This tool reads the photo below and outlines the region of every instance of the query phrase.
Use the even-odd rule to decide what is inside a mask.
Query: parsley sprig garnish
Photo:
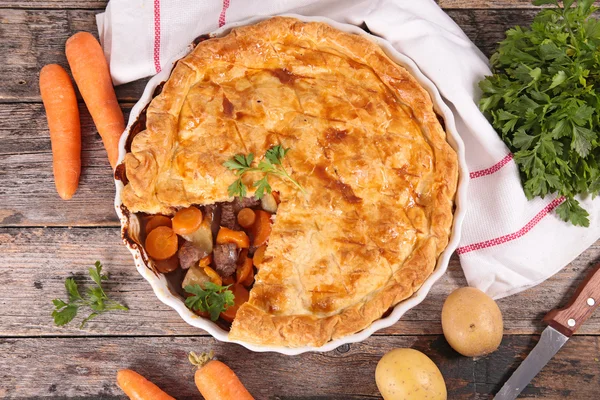
[[[89,268],[89,273],[96,286],[87,289],[84,295],[81,295],[77,284],[73,278],[66,278],[65,285],[68,295],[68,302],[58,299],[54,299],[53,302],[55,309],[52,313],[56,326],[62,326],[72,321],[77,314],[81,307],[88,307],[93,311],[81,323],[79,329],[83,328],[86,323],[92,319],[105,312],[113,310],[128,310],[128,308],[112,300],[107,296],[102,287],[102,282],[108,279],[107,275],[102,274],[102,264],[97,260],[94,268]]]
[[[238,178],[228,188],[228,192],[230,196],[234,196],[245,197],[248,189],[241,179],[243,175],[250,172],[261,172],[265,174],[262,179],[254,182],[252,186],[256,188],[255,195],[259,200],[264,196],[265,192],[270,194],[272,190],[268,180],[269,175],[273,175],[288,180],[304,193],[304,189],[297,181],[292,178],[284,168],[282,164],[284,158],[290,149],[285,149],[280,145],[272,147],[266,151],[264,159],[260,161],[256,167],[252,167],[255,157],[253,153],[246,155],[238,154],[222,164],[227,168],[235,173]]]
[[[197,284],[185,286],[184,290],[188,293],[193,295],[186,298],[185,303],[187,307],[195,311],[208,312],[212,321],[216,321],[219,317],[219,315],[229,307],[234,306],[234,297],[233,292],[228,288],[231,286],[222,286],[209,282],[205,282],[202,287]]]
[[[600,22],[590,15],[598,8],[592,6],[593,0],[564,0],[562,8],[556,0],[535,0],[534,5],[552,4],[556,7],[542,10],[535,18],[530,28],[516,27],[507,31],[507,36],[491,59],[494,74],[479,83],[483,93],[480,108],[499,133],[512,152],[520,170],[525,193],[528,198],[556,193],[567,198],[555,211],[560,218],[575,225],[589,226],[589,215],[574,197],[579,194],[597,196],[600,191]]]

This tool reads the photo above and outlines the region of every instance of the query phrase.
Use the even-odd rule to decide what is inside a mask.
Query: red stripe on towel
[[[500,161],[491,167],[486,169],[475,171],[470,173],[470,178],[473,179],[481,177],[492,174],[498,171],[512,160],[513,160],[513,155],[514,154],[510,153],[506,156]]]
[[[513,233],[489,240],[464,246],[457,249],[458,254],[464,254],[473,251],[491,247],[506,243],[519,238],[523,236],[527,233],[554,209],[566,200],[563,196],[554,200],[545,207],[531,220],[521,229]]]
[[[230,0],[223,0],[223,4],[221,12],[219,18],[219,22],[218,20],[219,27],[222,27],[226,22],[226,12],[230,4]]]
[[[153,56],[156,73],[158,73],[161,71],[160,58],[161,30],[160,17],[160,0],[154,0],[154,47]]]

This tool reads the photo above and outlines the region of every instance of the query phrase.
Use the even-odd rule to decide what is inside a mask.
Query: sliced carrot
[[[128,369],[118,371],[117,376],[117,384],[131,400],[175,400],[174,398],[163,391],[157,386],[139,374]]]
[[[254,269],[252,266],[248,275],[243,281],[239,282],[244,286],[248,288],[254,283],[255,273],[254,274]]]
[[[157,215],[150,217],[147,222],[145,228],[146,234],[150,233],[152,230],[160,226],[166,226],[170,228],[172,227],[171,219],[168,217],[161,215]]]
[[[66,200],[72,198],[77,189],[79,181],[81,168],[81,139],[79,111],[75,92],[69,76],[61,66],[54,64],[43,66],[40,72],[39,84],[42,100],[46,111],[52,147],[53,159],[53,168],[55,184],[58,193],[61,198]]]
[[[216,242],[218,244],[224,244],[231,243],[235,244],[239,248],[249,248],[249,239],[246,233],[242,231],[237,231],[229,229],[225,227],[221,227],[217,235]]]
[[[246,257],[238,267],[236,271],[236,282],[242,284],[248,278],[251,273],[253,273],[253,268],[252,259],[247,257]],[[246,286],[248,285],[243,285]]]
[[[223,285],[231,285],[235,283],[235,281],[232,274],[231,276],[225,277],[222,278]]]
[[[212,262],[212,256],[210,253],[209,255],[203,258],[199,261],[199,264],[200,268],[204,268],[209,266]]]
[[[226,365],[220,361],[212,360],[212,351],[210,355],[203,354],[199,356],[192,352],[189,356],[190,362],[198,367],[194,377],[196,385],[204,399],[209,400],[255,400],[241,382],[235,373]]]
[[[253,210],[249,208],[242,208],[244,209],[240,210],[237,216],[237,220],[240,226],[244,228],[249,228],[253,225],[256,218],[256,214],[255,214],[254,210]]]
[[[259,209],[256,213],[256,220],[252,227],[251,232],[253,239],[253,246],[260,246],[266,244],[271,233],[271,215],[267,212]]]
[[[190,206],[190,207],[179,210],[172,219],[173,229],[177,234],[182,235],[188,235],[193,233],[199,229],[202,223],[203,219],[203,215],[201,210],[194,206]]]
[[[149,255],[155,260],[165,260],[176,254],[178,247],[178,237],[170,227],[161,226],[154,229],[147,235],[145,243],[145,248]]]
[[[247,289],[243,285],[236,283],[231,286],[230,289],[233,293],[234,297],[234,305],[229,307],[219,315],[225,320],[231,322],[233,321],[240,306],[249,300],[249,293]]]
[[[258,247],[254,254],[253,259],[253,263],[258,269],[260,264],[264,261],[264,257],[267,246],[265,245],[261,245],[263,246]]]
[[[175,270],[179,267],[179,259],[177,255],[178,254],[176,254],[165,260],[154,260],[154,264],[155,264],[157,270],[162,273],[169,273]]]
[[[272,194],[278,206],[281,202],[280,197],[280,193],[277,191],[273,191]]]
[[[109,71],[109,67],[103,51],[100,45],[93,35],[87,32],[78,32],[69,38],[66,43],[66,55],[73,77],[89,111],[96,127],[102,139],[107,152],[109,161],[114,170],[118,157],[118,142],[125,129],[124,117],[116,97]]]
[[[213,269],[209,266],[205,266],[204,268],[204,272],[208,275],[211,280],[211,282],[215,284],[220,286],[223,284],[221,276]]]

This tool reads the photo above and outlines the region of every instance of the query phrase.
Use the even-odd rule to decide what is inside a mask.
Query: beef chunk
[[[221,211],[221,218],[220,225],[233,230],[241,230],[237,222],[236,213],[234,209],[233,203],[223,203]]]
[[[235,197],[232,203],[233,207],[233,210],[236,215],[241,209],[246,208],[255,208],[260,206],[261,204],[261,200],[260,200],[255,197],[246,197],[242,198],[238,197]]]
[[[195,264],[201,259],[208,255],[205,251],[201,250],[197,247],[191,242],[185,241],[181,248],[180,248],[178,252],[178,256],[180,261],[180,265],[183,270],[188,269]]]
[[[239,250],[235,244],[219,244],[214,247],[213,252],[213,262],[216,270],[221,276],[226,277],[231,276],[236,270],[237,263],[239,256]]]

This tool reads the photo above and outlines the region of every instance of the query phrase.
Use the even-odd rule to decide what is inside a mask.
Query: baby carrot
[[[131,370],[126,369],[124,370],[120,370],[117,375],[117,384],[131,400],[175,400],[172,396],[168,395],[157,386],[139,374]]]
[[[109,72],[109,67],[101,47],[97,40],[89,32],[78,32],[69,38],[66,43],[66,55],[75,81],[103,141],[111,166],[115,168],[118,157],[118,145],[120,137],[125,128],[124,118],[116,97]]]
[[[53,166],[56,189],[60,197],[66,200],[71,198],[76,191],[78,186],[81,168],[81,140],[79,111],[75,92],[69,76],[61,66],[54,64],[43,66],[40,72],[39,84],[42,99],[46,112],[51,140],[53,156]]]
[[[227,365],[217,360],[212,360],[212,352],[209,354],[203,354],[199,356],[192,352],[189,355],[190,362],[198,367],[195,373],[195,381],[196,385],[203,397],[207,400],[254,400],[237,376]]]

